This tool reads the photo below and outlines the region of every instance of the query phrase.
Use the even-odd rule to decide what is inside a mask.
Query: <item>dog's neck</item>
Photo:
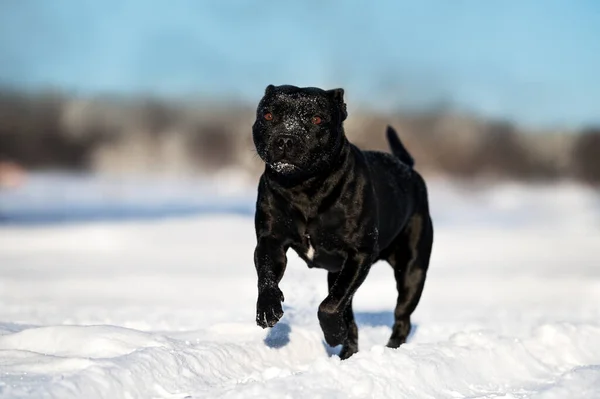
[[[267,185],[274,195],[278,196],[284,201],[301,213],[307,221],[313,219],[323,207],[328,208],[334,204],[339,196],[346,188],[349,179],[354,178],[346,172],[354,169],[357,148],[350,143],[344,135],[340,146],[338,155],[327,169],[315,175],[301,179],[282,179],[279,175],[272,176],[267,170],[264,175]]]

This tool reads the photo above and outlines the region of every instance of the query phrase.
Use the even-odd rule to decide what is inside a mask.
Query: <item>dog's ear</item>
[[[265,95],[269,95],[270,94],[274,91],[275,87],[274,85],[270,84],[266,87],[265,91]]]
[[[329,90],[327,92],[337,106],[340,113],[340,118],[342,122],[348,117],[347,109],[346,105],[344,101],[344,89],[340,88]]]

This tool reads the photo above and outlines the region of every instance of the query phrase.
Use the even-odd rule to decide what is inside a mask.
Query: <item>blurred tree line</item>
[[[73,98],[58,93],[28,94],[0,90],[0,160],[15,162],[30,170],[56,169],[105,173],[208,173],[227,168],[240,168],[258,176],[263,166],[254,151],[250,132],[254,117],[254,106],[196,102],[169,102],[152,99],[95,98],[91,99]],[[384,131],[386,125],[391,124],[397,129],[416,159],[418,169],[427,174],[443,175],[466,179],[481,179],[544,180],[573,179],[600,186],[600,127],[591,127],[579,132],[556,131],[528,132],[507,121],[493,121],[437,110],[427,112],[381,115],[365,112],[357,112],[350,116],[345,125],[348,137],[362,148],[387,150]]]

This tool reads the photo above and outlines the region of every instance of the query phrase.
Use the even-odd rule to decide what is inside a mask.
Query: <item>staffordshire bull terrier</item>
[[[379,260],[386,260],[393,268],[398,294],[394,315],[395,321],[387,347],[396,348],[406,341],[411,329],[410,317],[417,305],[423,290],[433,242],[433,228],[429,211],[426,185],[423,179],[413,168],[414,161],[392,128],[388,126],[387,135],[392,154],[361,150],[349,142],[344,132],[343,123],[347,116],[343,89],[328,90],[268,85],[257,109],[256,120],[253,126],[253,140],[258,154],[266,166],[259,183],[255,217],[257,243],[254,260],[258,277],[257,324],[264,328],[274,326],[283,315],[282,303],[284,296],[278,285],[286,268],[286,251],[291,248],[312,268],[327,269],[329,293],[318,308],[318,318],[326,342],[331,346],[343,344],[339,357],[344,360],[358,351],[358,331],[352,308],[353,296],[365,279],[372,265]]]

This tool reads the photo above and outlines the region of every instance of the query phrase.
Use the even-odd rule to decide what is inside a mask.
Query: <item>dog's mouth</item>
[[[274,172],[285,174],[293,172],[299,171],[302,169],[292,163],[280,161],[278,162],[270,163],[268,164]]]

